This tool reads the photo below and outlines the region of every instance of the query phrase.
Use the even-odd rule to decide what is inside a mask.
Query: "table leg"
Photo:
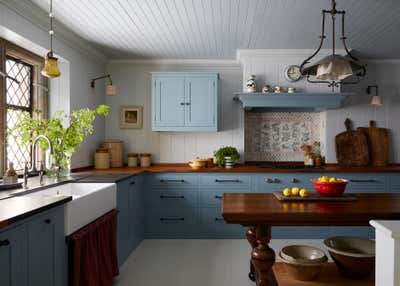
[[[274,281],[271,281],[271,277],[274,275],[271,275],[272,267],[275,261],[275,254],[273,250],[268,245],[270,241],[271,237],[271,227],[265,225],[257,225],[256,232],[256,236],[257,246],[253,250],[251,254],[251,262],[254,268],[256,281],[256,286],[266,286],[274,284]]]
[[[251,227],[247,230],[246,235],[246,237],[252,249],[252,252],[257,246],[256,231],[256,227]],[[248,275],[250,280],[255,281],[255,272],[254,267],[250,258],[250,271]]]

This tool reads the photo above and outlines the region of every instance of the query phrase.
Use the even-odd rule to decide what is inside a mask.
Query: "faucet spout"
[[[36,163],[37,165],[36,158],[36,154],[37,144],[40,139],[44,139],[47,143],[48,144],[49,156],[53,154],[53,148],[52,144],[50,140],[47,136],[43,135],[38,135],[33,141],[32,146],[33,150],[32,151],[32,160],[31,164],[32,164],[31,168],[31,172],[37,172]],[[49,158],[45,158],[48,160],[49,162]]]

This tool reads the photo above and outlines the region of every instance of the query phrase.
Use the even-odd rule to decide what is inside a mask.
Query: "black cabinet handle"
[[[351,179],[350,182],[359,183],[373,183],[377,181],[374,179],[364,179],[366,180],[358,179]]]
[[[215,195],[215,197],[213,198],[218,199],[222,199],[223,197],[224,196]]]
[[[215,217],[215,221],[217,222],[224,221],[224,219],[222,218]]]
[[[135,181],[131,181],[133,182],[130,182],[130,185],[135,185]]]
[[[175,179],[160,179],[160,182],[165,183],[169,183],[173,182],[178,183],[183,183],[186,181],[182,179],[179,180]]]
[[[160,199],[183,199],[186,197],[182,196],[172,196],[160,195]]]
[[[11,242],[7,239],[3,240],[0,240],[0,247],[3,246],[8,246],[10,243]]]
[[[183,102],[181,102],[180,105],[183,106],[186,104]]]
[[[160,218],[160,221],[184,221],[184,218]]]
[[[299,183],[300,181],[300,180],[296,178],[292,178],[291,182],[294,183]]]
[[[241,181],[237,179],[215,179],[215,182],[220,183],[240,183]]]
[[[51,219],[49,218],[48,218],[43,221],[47,224],[50,224],[51,223]]]
[[[267,178],[266,180],[265,178],[265,182],[270,184],[275,183],[280,183],[280,179],[276,178],[272,179],[271,178]]]

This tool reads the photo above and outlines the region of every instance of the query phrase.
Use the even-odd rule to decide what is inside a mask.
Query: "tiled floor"
[[[115,281],[114,286],[185,286],[189,285],[194,286],[239,286],[256,285],[247,278],[249,266],[249,258],[250,248],[246,240],[180,240],[145,240],[141,244],[132,254],[120,269],[120,275]],[[315,245],[322,248],[322,242],[317,240],[273,240],[271,244],[275,251],[279,250],[282,246],[290,244],[300,244]]]

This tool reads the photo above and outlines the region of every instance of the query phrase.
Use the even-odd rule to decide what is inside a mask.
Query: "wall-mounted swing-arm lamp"
[[[109,85],[106,86],[106,95],[111,96],[115,96],[116,94],[116,87],[112,84],[112,80],[110,74],[109,74],[102,76],[92,79],[91,84],[91,88],[95,88],[95,81],[105,78],[108,78],[109,80]]]

